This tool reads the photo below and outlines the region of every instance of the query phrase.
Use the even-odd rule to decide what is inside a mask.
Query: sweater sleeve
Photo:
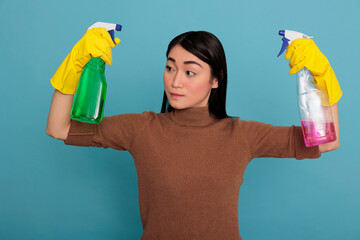
[[[108,148],[109,147],[118,150],[126,150],[130,151],[137,136],[142,132],[151,116],[151,112],[144,112],[140,114],[138,113],[119,114],[119,115],[104,117],[102,121],[98,124],[92,124],[71,120],[71,123],[68,136],[64,143],[68,145],[87,146]]]
[[[240,120],[240,126],[241,130],[248,142],[252,158],[263,157],[290,158],[303,159],[319,158],[321,154],[318,146],[310,147],[306,147],[304,141],[301,127],[293,125],[289,127],[287,126],[273,126],[273,125],[255,121],[246,121]]]

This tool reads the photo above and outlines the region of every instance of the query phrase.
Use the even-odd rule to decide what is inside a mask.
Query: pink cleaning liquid
[[[310,121],[301,120],[302,129],[306,146],[308,147],[315,146],[321,144],[332,142],[336,140],[336,136],[335,127],[333,122],[317,123]]]

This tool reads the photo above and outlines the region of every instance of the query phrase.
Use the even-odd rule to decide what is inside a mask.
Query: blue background
[[[163,72],[165,68],[165,52],[169,41],[180,33],[191,30],[205,30],[213,33],[222,41],[227,57],[229,81],[228,87],[227,110],[229,115],[236,115],[245,120],[255,120],[278,125],[300,125],[296,101],[295,76],[288,76],[288,61],[281,57],[277,58],[282,42],[277,34],[280,29],[296,30],[314,36],[316,43],[329,60],[338,78],[344,94],[339,102],[340,148],[335,151],[324,153],[320,159],[298,161],[294,159],[254,159],[247,168],[239,199],[239,226],[241,235],[245,240],[260,239],[335,239],[350,240],[360,239],[360,167],[359,156],[356,152],[359,146],[359,81],[360,0],[253,1],[168,1],[78,1],[68,0],[8,1],[0,0],[1,101],[0,210],[0,239],[140,239],[142,232],[139,210],[136,168],[130,154],[109,149],[84,148],[67,145],[46,135],[45,130],[53,89],[49,81],[64,58],[90,25],[98,21],[123,24],[123,31],[115,35],[123,40],[113,51],[113,65],[106,70],[108,88],[105,111],[106,116],[129,112],[160,111],[163,93]]]

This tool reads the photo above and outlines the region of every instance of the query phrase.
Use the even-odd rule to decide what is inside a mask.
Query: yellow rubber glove
[[[116,45],[120,43],[120,38],[114,38],[116,43],[114,43],[110,35],[105,28],[93,28],[87,30],[83,37],[78,41],[64,60],[53,76],[50,81],[53,87],[61,92],[65,94],[75,94],[77,87],[81,74],[83,68],[92,57],[100,57],[106,64],[111,65],[112,63],[112,52],[111,48],[115,47]]]
[[[324,90],[328,94],[330,105],[332,105],[339,101],[342,95],[342,92],[335,74],[329,63],[328,59],[324,55],[319,49],[315,43],[312,39],[307,39],[303,38],[301,39],[297,39],[291,42],[291,43],[288,47],[285,55],[285,59],[290,59],[289,65],[291,69],[288,73],[291,75],[296,73],[305,67],[311,72],[315,80],[317,85]]]

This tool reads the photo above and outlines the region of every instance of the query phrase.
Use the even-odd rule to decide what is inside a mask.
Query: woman
[[[82,146],[92,146],[129,151],[133,156],[138,175],[140,211],[143,228],[142,239],[240,239],[238,220],[238,202],[239,192],[246,166],[255,157],[273,157],[302,159],[307,158],[319,158],[323,152],[338,148],[338,142],[331,143],[309,148],[305,147],[301,127],[290,127],[278,126],[228,117],[225,110],[227,79],[226,59],[222,45],[215,36],[207,32],[188,32],[180,35],[171,41],[166,52],[167,60],[164,76],[164,98],[161,113],[145,112],[138,114],[122,114],[105,118],[97,125],[70,120],[70,112],[73,96],[81,69],[86,62],[82,59],[98,54],[111,65],[111,47],[115,46],[104,29],[98,29],[91,33],[86,33],[69,55],[78,54],[81,64],[71,64],[67,67],[68,61],[77,61],[75,56],[68,56],[51,81],[55,88],[47,126],[48,135],[63,140],[68,144]],[[103,43],[93,47],[98,51],[83,50],[81,40],[90,46],[86,34],[95,34],[91,39]],[[337,108],[335,103],[333,109],[338,134]],[[78,71],[71,69],[76,65],[80,66]],[[97,46],[105,46],[100,52]],[[59,90],[69,93],[63,95]],[[86,52],[79,55],[79,51]]]

